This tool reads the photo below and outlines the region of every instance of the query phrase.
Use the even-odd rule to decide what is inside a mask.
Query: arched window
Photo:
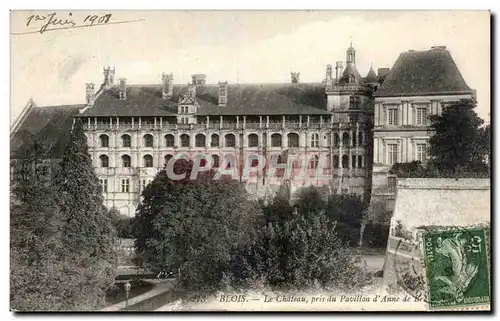
[[[288,143],[288,147],[291,148],[295,148],[299,147],[299,135],[296,133],[289,133],[287,136]]]
[[[331,133],[329,132],[325,134],[324,139],[324,140],[326,147],[330,147],[332,144],[331,138],[332,140]]]
[[[219,135],[217,134],[212,134],[211,139],[211,147],[219,147],[220,142]]]
[[[195,137],[195,147],[205,147],[206,142],[206,138],[205,135],[201,134],[197,134]]]
[[[353,147],[356,146],[357,140],[356,136],[356,132],[353,132],[352,140],[353,142]]]
[[[334,133],[334,146],[338,147],[339,145],[340,140],[339,135],[338,133]]]
[[[338,155],[334,155],[333,158],[333,168],[338,168],[339,166],[339,157]]]
[[[131,167],[131,159],[129,155],[124,155],[120,158],[122,158],[122,166],[127,168]]]
[[[342,168],[348,168],[349,166],[349,156],[347,155],[343,155],[342,158]]]
[[[144,147],[153,147],[153,136],[149,134],[147,134],[143,136],[143,143]]]
[[[361,130],[358,134],[358,146],[363,146],[363,133]]]
[[[352,168],[356,168],[356,155],[352,155],[351,163],[352,167]]]
[[[168,147],[174,147],[175,145],[175,139],[174,135],[170,134],[166,134],[164,138],[165,138],[165,146]]]
[[[213,167],[215,168],[219,167],[219,156],[217,155],[212,155],[213,161]]]
[[[248,137],[248,147],[258,147],[259,143],[259,138],[257,134],[249,134]]]
[[[346,147],[350,146],[350,144],[349,139],[350,141],[349,134],[346,132],[344,132],[342,136],[342,143],[344,147]]]
[[[316,168],[317,168],[319,159],[318,155],[314,155],[314,158],[313,156],[309,163],[309,168],[313,169]]]
[[[103,134],[99,136],[100,141],[100,145],[101,147],[105,147],[105,148],[109,147],[109,137],[107,135]]]
[[[360,168],[363,168],[363,156],[359,155],[358,158],[358,166],[356,167]]]
[[[185,134],[182,134],[180,137],[180,142],[181,147],[189,147],[190,145],[190,139],[189,135]]]
[[[349,83],[355,83],[355,76],[352,74],[350,74],[349,77]]]
[[[121,136],[122,142],[122,147],[130,148],[131,146],[131,139],[130,135],[126,134],[125,134]]]
[[[282,145],[282,138],[281,134],[275,133],[271,135],[271,147],[281,147]]]
[[[319,134],[317,133],[313,133],[311,136],[311,147],[319,147]]]
[[[233,134],[226,134],[225,137],[225,147],[235,147],[235,135]]]
[[[163,165],[167,166],[169,161],[173,158],[173,155],[168,154],[164,156],[165,164]]]
[[[153,167],[153,157],[150,155],[144,155],[143,158],[143,167]]]
[[[98,158],[100,158],[100,166],[103,167],[109,167],[109,159],[107,155],[102,155]]]

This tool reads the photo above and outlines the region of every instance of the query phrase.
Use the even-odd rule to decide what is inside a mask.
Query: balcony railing
[[[326,121],[322,122],[301,122],[271,122],[267,123],[249,122],[245,123],[241,122],[223,122],[222,125],[218,122],[209,122],[208,129],[261,129],[296,129],[300,128],[319,129],[339,129],[344,130],[355,129],[355,127],[348,124],[339,125],[338,123],[332,123]],[[142,124],[134,123],[133,125],[129,123],[115,124],[110,125],[101,123],[102,124],[94,124],[86,125],[86,130],[127,130],[152,129],[163,130],[161,129],[174,130],[207,129],[207,123],[189,124],[178,124],[164,123],[160,125],[160,123],[154,124]]]

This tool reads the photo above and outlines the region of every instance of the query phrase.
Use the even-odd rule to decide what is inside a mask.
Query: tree
[[[54,179],[54,187],[58,197],[57,203],[63,216],[63,224],[61,240],[62,246],[61,257],[67,266],[71,266],[75,270],[68,272],[76,274],[72,279],[76,282],[69,286],[77,286],[87,289],[88,293],[82,293],[79,298],[75,300],[74,305],[82,300],[86,301],[90,298],[94,306],[102,302],[106,291],[114,282],[116,267],[116,255],[113,247],[115,239],[115,231],[103,203],[103,199],[98,180],[93,168],[91,158],[88,152],[87,141],[81,121],[77,119],[70,135],[70,140],[65,150],[59,165],[59,170]],[[92,275],[96,269],[100,272]]]
[[[134,228],[137,238],[135,245],[139,265],[157,271],[179,271],[178,280],[182,286],[194,289],[217,288],[221,286],[224,275],[231,274],[231,264],[236,253],[250,243],[254,242],[257,221],[261,214],[256,204],[249,200],[243,185],[235,181],[213,180],[213,172],[193,180],[187,178],[179,181],[171,180],[165,171],[161,171],[143,193],[143,199],[137,210]],[[189,178],[193,163],[181,160],[177,160],[175,174],[187,172]]]
[[[14,164],[14,173],[11,186],[10,243],[11,285],[10,283],[11,305],[12,309],[27,310],[40,309],[44,310],[53,308],[52,300],[46,287],[53,283],[52,274],[47,274],[46,270],[53,266],[53,262],[57,259],[60,243],[61,212],[55,201],[56,196],[50,185],[50,172],[44,159],[45,147],[36,139],[26,147],[25,152]]]
[[[487,152],[488,144],[485,140],[485,136],[482,132],[481,127],[484,122],[475,112],[476,102],[472,100],[463,100],[454,103],[444,109],[442,115],[434,115],[430,117],[434,134],[430,139],[430,144],[431,166],[435,168],[442,174],[454,174],[461,171],[484,172],[486,166],[484,162],[484,157]]]
[[[300,192],[296,203],[287,219],[269,222],[262,230],[256,252],[262,260],[262,264],[255,264],[256,268],[265,278],[270,285],[278,289],[304,289],[312,286],[333,287],[339,288],[344,287],[350,288],[359,284],[361,273],[355,266],[352,258],[337,233],[337,222],[335,216],[328,212],[328,202],[322,199],[318,190],[312,186]],[[345,200],[339,200],[339,204]]]

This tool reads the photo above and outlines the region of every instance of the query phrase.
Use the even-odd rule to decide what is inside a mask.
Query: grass
[[[125,281],[119,283],[115,283],[115,286],[107,292],[106,299],[106,305],[109,306],[126,300],[126,294],[124,288]],[[154,285],[150,283],[140,280],[132,280],[128,282],[130,282],[131,286],[129,294],[129,299],[145,293],[153,289]]]

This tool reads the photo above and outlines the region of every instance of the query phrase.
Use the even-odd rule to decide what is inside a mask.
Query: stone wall
[[[399,179],[397,186],[395,209],[391,219],[391,225],[384,266],[384,288],[394,287],[402,273],[409,273],[413,270],[416,277],[424,278],[423,273],[422,260],[419,243],[419,229],[426,226],[465,226],[490,223],[491,210],[490,205],[490,179],[438,179],[420,178],[418,179]]]

